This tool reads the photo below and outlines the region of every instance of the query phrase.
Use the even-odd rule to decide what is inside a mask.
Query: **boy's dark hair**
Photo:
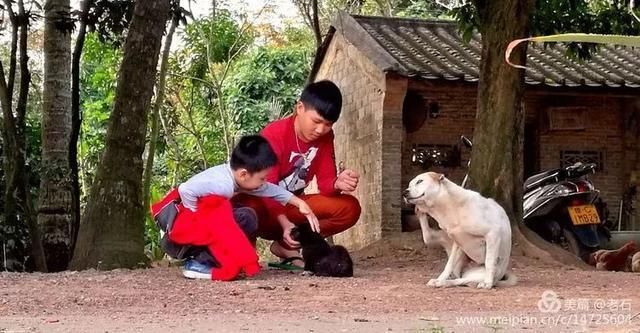
[[[332,81],[326,80],[311,83],[305,87],[301,94],[300,101],[304,104],[316,110],[324,119],[333,123],[337,121],[341,113],[342,101],[342,96],[340,90]]]
[[[246,136],[243,136],[233,150],[231,155],[230,162],[231,169],[236,170],[242,168],[246,169],[250,173],[258,172],[274,166],[277,164],[277,156],[266,139],[259,135],[250,135]]]

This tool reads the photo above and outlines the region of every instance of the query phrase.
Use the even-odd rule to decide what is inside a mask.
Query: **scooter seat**
[[[540,184],[542,184],[546,183],[545,178],[551,179],[555,179],[554,175],[559,175],[560,173],[560,169],[553,169],[555,170],[550,170],[537,174],[534,175],[525,180],[524,185],[524,191],[526,192],[530,190],[535,187],[540,186]]]

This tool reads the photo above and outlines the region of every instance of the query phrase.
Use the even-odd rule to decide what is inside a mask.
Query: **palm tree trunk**
[[[38,223],[42,230],[43,242],[48,270],[52,272],[66,270],[71,256],[70,248],[73,213],[73,191],[70,177],[69,158],[69,143],[71,132],[71,33],[62,23],[70,21],[70,0],[47,0],[45,3],[44,58],[43,107],[42,116],[42,170],[39,196]]]

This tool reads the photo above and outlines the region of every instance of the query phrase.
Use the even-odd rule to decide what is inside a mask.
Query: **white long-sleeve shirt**
[[[249,191],[243,190],[238,187],[229,164],[227,163],[212,167],[195,175],[178,187],[178,191],[184,206],[193,211],[197,211],[197,202],[198,198],[210,195],[217,195],[230,199],[236,192],[240,192],[261,197],[269,197],[274,199],[284,205],[288,203],[293,194],[285,189],[266,181],[262,186],[255,190]]]

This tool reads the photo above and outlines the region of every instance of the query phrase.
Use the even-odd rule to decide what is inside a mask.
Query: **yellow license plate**
[[[568,207],[569,212],[571,220],[574,225],[578,225],[599,224],[600,220],[598,213],[594,205],[589,204],[589,205],[574,206]]]

